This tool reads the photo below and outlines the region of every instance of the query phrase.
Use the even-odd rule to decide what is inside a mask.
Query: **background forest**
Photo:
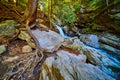
[[[86,33],[86,32],[90,32],[107,31],[113,32],[117,34],[119,34],[120,29],[119,25],[120,9],[119,11],[120,4],[119,6],[120,1],[118,0],[112,1],[114,0],[38,0],[38,10],[39,14],[37,15],[45,15],[49,20],[51,25],[52,21],[54,21],[62,25],[67,25],[69,28],[76,27],[82,30],[81,32]],[[2,0],[0,1],[8,6],[8,9],[11,8],[11,10],[13,9],[12,13],[11,13],[8,15],[6,14],[9,13],[11,11],[7,10],[5,14],[2,13],[3,9],[2,11],[1,9],[1,15],[0,20],[2,20],[7,17],[5,15],[7,15],[8,17],[6,18],[13,18],[13,16],[10,15],[13,14],[15,15],[14,18],[18,20],[18,21],[22,21],[21,20],[20,18],[24,19],[19,15],[22,15],[23,14],[25,9],[26,9],[26,5],[28,0],[17,0],[19,1],[13,0]],[[4,17],[2,16],[4,15]],[[1,6],[2,8],[2,5]]]

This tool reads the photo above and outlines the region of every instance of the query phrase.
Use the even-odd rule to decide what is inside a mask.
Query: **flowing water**
[[[105,66],[107,65],[102,65],[102,64],[99,66],[98,66],[102,71],[111,76],[117,79],[118,80],[120,79],[120,61],[115,57],[111,55],[106,51],[102,49],[96,49],[92,47],[84,45],[86,46],[83,47],[90,48],[95,51],[99,53],[105,57],[105,59],[102,59],[102,62],[110,65],[108,66],[109,65]],[[56,24],[56,28],[59,30],[59,34],[60,33],[62,37],[72,39],[70,38],[75,38],[73,37],[67,36],[62,29],[61,26],[57,25]],[[109,60],[111,61],[108,61]]]
[[[56,24],[56,28],[59,30],[59,34],[60,33],[62,37],[72,39],[70,38],[74,38],[75,37],[70,37],[66,35],[64,31],[62,30],[61,26],[57,25]]]

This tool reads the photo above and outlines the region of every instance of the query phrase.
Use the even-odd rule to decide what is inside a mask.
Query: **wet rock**
[[[105,56],[106,53],[100,49],[95,49],[87,46],[83,48],[84,54],[86,55],[89,62],[97,66],[105,65],[103,66],[105,67],[109,66],[120,67],[119,63],[117,63],[112,60],[106,55]],[[104,53],[105,53],[105,54],[104,55]]]
[[[113,34],[109,33],[104,33],[100,36],[102,36],[111,40],[112,40],[116,42],[120,42],[120,38],[117,36]]]
[[[0,55],[4,53],[5,51],[6,53],[6,49],[7,50],[5,45],[0,45]]]
[[[71,56],[65,53],[63,54],[58,51],[56,56],[54,56],[47,58],[42,66],[40,76],[40,78],[38,79],[43,80],[116,80],[114,79],[101,71],[101,70],[94,66],[93,65],[84,63],[79,61],[79,59],[78,59],[73,56]]]
[[[68,33],[69,29],[66,25],[65,27],[64,25],[63,30],[65,33],[66,35]]]
[[[107,65],[112,66],[113,64],[118,65],[115,63],[105,55],[103,54],[106,53],[106,52],[100,49],[93,48],[85,45],[81,42],[79,40],[76,44],[76,39],[75,39],[73,44],[74,46],[79,45],[78,49],[79,48],[80,48],[80,52],[81,52],[87,56],[88,61],[95,65],[102,65],[100,64],[105,65]],[[78,42],[79,42],[79,43],[78,44]],[[120,66],[119,65],[119,67],[120,67]]]
[[[101,58],[103,58],[103,56],[93,49],[92,49],[89,47],[85,47],[83,50],[85,55],[86,55],[89,62],[95,65],[101,65],[102,63]]]
[[[117,55],[119,58],[120,54],[120,50],[110,46],[105,44],[100,44],[100,47],[105,50],[109,51],[113,53],[116,53],[114,54],[112,55]]]
[[[62,45],[69,48],[73,50],[76,50],[83,54],[87,56],[87,62],[92,64],[98,66],[99,68],[100,69],[104,71],[106,71],[104,72],[113,76],[115,76],[113,71],[112,71],[110,67],[109,69],[110,66],[116,68],[114,67],[119,68],[120,68],[119,61],[117,61],[117,60],[112,58],[112,60],[110,56],[108,56],[106,52],[100,49],[98,49],[87,46],[82,42],[78,39],[75,39],[71,40],[65,40],[66,42]],[[105,69],[107,70],[104,70]]]
[[[72,40],[73,42],[69,44],[70,43],[63,44],[63,46],[70,48],[74,50],[76,50],[83,54],[85,54],[87,56],[87,60],[91,63],[95,65],[98,65],[102,63],[101,60],[101,54],[97,54],[99,53],[94,50],[94,49],[87,46],[82,42],[78,39],[74,39]]]
[[[38,29],[34,30],[32,30],[32,34],[34,35],[37,40],[40,47],[40,49],[41,47],[43,51],[50,52],[56,51],[62,44],[62,43],[64,40],[64,38],[62,36],[55,32],[50,30],[48,31],[41,31]]]
[[[64,33],[69,36],[72,37],[74,37],[80,35],[79,30],[77,27],[74,27],[70,29],[69,28],[68,26],[64,26],[60,29],[63,29],[63,33]],[[60,30],[59,31],[60,33]]]
[[[95,35],[89,34],[87,35],[82,35],[80,36],[80,40],[87,45],[95,48],[99,48],[98,37]]]
[[[106,44],[115,48],[120,49],[120,38],[114,35],[109,33],[106,33],[104,34],[99,37],[99,41],[102,43]]]
[[[113,34],[109,33],[103,33],[105,34],[101,34],[99,37],[100,45],[101,48],[107,51],[114,56],[118,56],[116,57],[120,58],[119,56],[120,54],[120,38],[117,36]]]
[[[22,47],[22,52],[25,53],[31,52],[32,50],[31,46],[27,45],[26,45]]]

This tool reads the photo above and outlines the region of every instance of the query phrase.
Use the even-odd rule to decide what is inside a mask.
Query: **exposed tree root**
[[[36,75],[38,76],[39,74],[40,68],[43,62],[44,62],[45,56],[44,57],[43,53],[39,52],[39,50],[36,50],[34,54],[32,55],[26,57],[28,58],[24,58],[22,62],[22,60],[20,61],[15,65],[10,68],[10,70],[5,76],[4,80],[12,80],[10,79],[17,80],[25,80],[30,79],[35,80],[37,78]]]
[[[37,51],[33,54],[29,55],[27,55],[21,59],[19,61],[17,64],[13,65],[12,66],[6,74],[3,79],[6,80],[12,80],[10,79],[17,80],[28,80],[30,79],[35,80],[38,78],[35,76],[39,75],[40,68],[45,59],[45,55],[44,57],[43,52],[40,47],[38,43],[38,41],[34,36],[31,31],[31,27],[34,27],[36,24],[36,20],[37,4],[38,0],[28,0],[28,5],[25,11],[24,15],[22,15],[16,11],[16,9],[11,12],[12,9],[7,7],[7,6],[1,3],[2,5],[0,5],[0,8],[2,8],[1,12],[2,14],[0,15],[0,19],[13,19],[18,20],[19,24],[20,22],[22,26],[23,24],[25,28],[26,26],[26,29],[31,37],[32,37],[36,45],[37,46],[33,46],[36,50]],[[5,12],[7,12],[5,15],[4,13],[3,15],[2,10]],[[5,9],[6,11],[3,10]],[[9,14],[8,16],[6,15]],[[5,17],[2,16],[4,15]]]
[[[13,79],[17,80],[15,79],[20,80],[26,80],[30,78],[31,79],[35,80],[39,74],[40,68],[43,62],[44,62],[45,56],[44,57],[43,52],[40,47],[38,43],[38,41],[34,36],[31,31],[30,26],[29,27],[27,23],[26,25],[26,29],[31,37],[32,37],[36,45],[37,46],[33,46],[36,50],[33,55],[29,56],[26,58],[25,57],[23,61],[21,60],[14,66],[12,66],[11,70],[9,72],[5,77],[5,80],[10,80],[12,79],[15,80]],[[21,67],[20,64],[24,65]],[[16,69],[18,70],[15,70]]]

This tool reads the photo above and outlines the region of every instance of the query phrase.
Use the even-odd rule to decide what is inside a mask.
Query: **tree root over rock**
[[[33,54],[33,53],[30,55],[28,55],[22,58],[21,59],[17,64],[11,67],[9,71],[4,77],[5,77],[4,80],[38,80],[39,76],[40,68],[43,63],[45,59],[45,56],[43,55],[44,54],[39,51],[40,50],[35,50],[37,51]]]

